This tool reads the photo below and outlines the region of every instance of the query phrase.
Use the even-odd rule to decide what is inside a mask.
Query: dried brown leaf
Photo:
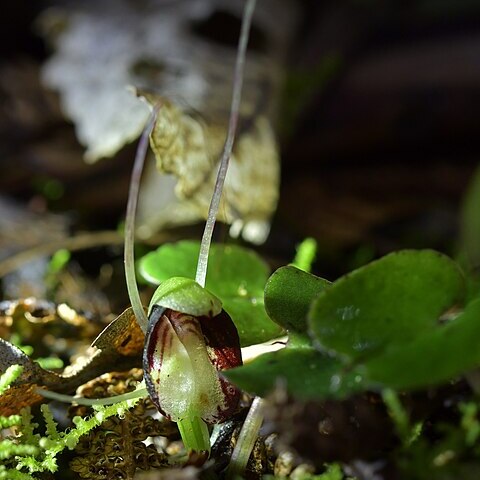
[[[132,356],[139,355],[143,351],[144,335],[137,322],[132,308],[128,308],[105,328],[92,343],[92,347],[95,347],[105,352],[111,352],[112,355],[116,354],[120,354],[124,356]]]
[[[38,403],[44,398],[33,393],[36,387],[45,387],[51,390],[67,393],[72,392],[79,386],[97,376],[113,369],[118,370],[128,369],[141,364],[141,356],[143,349],[143,334],[136,321],[132,309],[128,308],[105,328],[93,343],[86,355],[77,359],[75,363],[66,368],[61,374],[44,369],[19,349],[7,341],[0,339],[0,372],[4,372],[11,365],[18,364],[24,367],[22,374],[5,394],[0,397],[0,415],[8,415],[19,412],[22,407]]]

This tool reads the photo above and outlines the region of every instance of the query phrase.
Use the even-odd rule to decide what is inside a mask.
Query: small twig
[[[0,262],[0,278],[13,272],[19,269],[24,265],[40,257],[49,256],[62,249],[72,252],[97,247],[115,245],[120,245],[124,243],[124,235],[114,230],[110,230],[102,231],[81,233],[74,236],[36,245],[13,255],[1,261]],[[140,239],[142,243],[156,246],[160,243],[172,239],[172,234],[158,234],[148,239]]]
[[[233,147],[238,122],[243,82],[243,78],[246,50],[248,42],[250,26],[255,6],[256,0],[248,0],[244,11],[235,67],[233,89],[231,107],[227,137],[224,146],[214,190],[202,239],[197,267],[196,278],[197,283],[204,287],[206,279],[209,251],[215,223],[219,207],[224,184]]]
[[[124,240],[123,236],[116,231],[101,231],[99,232],[83,233],[72,237],[61,239],[38,245],[15,254],[7,258],[0,262],[0,278],[20,268],[25,264],[39,257],[51,255],[61,249],[65,249],[69,251],[75,251],[105,245],[113,245],[122,244]]]

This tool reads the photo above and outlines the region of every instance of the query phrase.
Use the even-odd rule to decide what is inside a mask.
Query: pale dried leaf
[[[167,224],[174,219],[177,224],[185,223],[178,218],[179,209],[183,207],[188,213],[188,219],[201,220],[206,218],[216,178],[217,166],[222,152],[226,134],[227,121],[206,123],[193,112],[184,110],[162,97],[141,92],[152,106],[160,101],[162,105],[157,122],[151,137],[151,145],[156,158],[158,171],[174,175],[178,180],[174,189],[179,202],[170,200],[170,208],[177,203],[182,207],[177,207],[175,216],[168,221],[156,202],[155,210],[148,211],[148,223],[152,231]],[[265,115],[259,114],[253,118],[243,119],[243,124],[248,124],[248,129],[243,131],[233,149],[218,216],[219,220],[233,225],[231,233],[236,236],[243,229],[243,237],[257,244],[264,241],[269,230],[269,220],[277,204],[279,183],[279,157],[274,133],[270,122]],[[154,192],[157,199],[159,191],[164,194],[165,189],[159,186],[159,182],[152,182],[151,191],[144,189],[143,197]],[[141,197],[140,206],[144,204]]]
[[[147,182],[143,187],[139,206],[140,234],[145,237],[162,227],[189,224],[205,218],[211,195],[216,168],[225,137],[229,111],[233,70],[236,52],[235,41],[214,42],[208,32],[201,35],[194,25],[202,24],[206,30],[216,15],[229,15],[239,22],[244,2],[240,0],[192,0],[188,2],[129,2],[125,0],[109,0],[102,2],[85,1],[45,14],[43,24],[50,24],[47,34],[58,49],[44,67],[44,82],[59,91],[64,111],[74,122],[79,140],[87,147],[86,159],[92,162],[111,155],[138,136],[148,116],[148,108],[124,89],[127,85],[158,92],[170,101],[159,119],[160,130],[167,138],[156,137],[155,148],[161,170],[175,175],[178,180],[174,193],[172,179]],[[264,48],[248,52],[237,144],[227,180],[220,219],[233,225],[232,234],[238,235],[243,229],[245,238],[260,243],[269,231],[269,220],[276,206],[279,178],[278,154],[272,126],[279,97],[283,58],[295,24],[295,4],[284,0],[279,8],[276,0],[264,0],[257,5],[254,24],[264,41]],[[172,146],[167,145],[166,138],[176,139]],[[65,27],[58,33],[58,23]],[[275,18],[270,14],[275,7]]]

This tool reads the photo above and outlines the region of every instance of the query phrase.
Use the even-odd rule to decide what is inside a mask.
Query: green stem
[[[196,417],[189,417],[179,420],[177,423],[185,448],[189,451],[202,452],[210,453],[210,438],[207,425],[200,417],[194,416]]]

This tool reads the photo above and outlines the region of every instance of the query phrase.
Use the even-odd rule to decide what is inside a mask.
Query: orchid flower
[[[237,408],[240,392],[236,387],[220,375],[218,371],[242,365],[239,335],[235,326],[228,314],[222,309],[220,300],[189,278],[175,277],[162,283],[153,297],[149,309],[149,322],[146,334],[143,362],[145,384],[150,397],[160,412],[178,424],[183,440],[192,451],[209,451],[209,436],[206,424],[219,423],[231,416]]]

